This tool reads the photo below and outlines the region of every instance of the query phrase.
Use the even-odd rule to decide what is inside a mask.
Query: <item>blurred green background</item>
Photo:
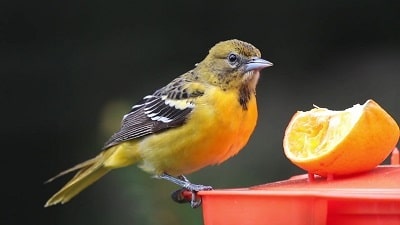
[[[153,1],[6,1],[0,2],[0,43],[2,170],[2,193],[6,201],[2,201],[1,224],[81,225],[96,224],[100,225],[151,224],[169,225],[173,224],[202,225],[202,211],[172,202],[169,194],[178,188],[165,181],[154,179],[134,166],[110,173],[66,205],[43,208],[45,201],[67,181],[69,176],[44,186],[44,181],[62,170],[97,154],[105,141],[118,127],[123,114],[138,100],[190,69],[206,55],[209,48],[219,41],[236,38],[252,43],[261,50],[264,58],[274,63],[273,67],[264,70],[258,86],[259,122],[255,132],[246,148],[237,156],[220,166],[206,168],[189,176],[192,181],[220,188],[244,187],[281,180],[303,172],[290,163],[283,154],[282,143],[284,131],[292,115],[298,110],[309,110],[314,105],[341,110],[371,98],[375,100],[400,122],[399,86],[400,79],[400,3],[396,1]]]

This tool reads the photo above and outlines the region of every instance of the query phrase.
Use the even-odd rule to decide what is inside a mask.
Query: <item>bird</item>
[[[68,182],[45,203],[45,207],[69,201],[90,185],[112,170],[136,164],[142,169],[157,178],[172,182],[193,193],[191,200],[191,205],[194,209],[202,203],[194,196],[198,191],[211,190],[211,186],[191,183],[185,176],[208,166],[220,164],[238,153],[246,145],[256,126],[258,116],[256,98],[256,87],[262,69],[274,65],[269,61],[261,58],[261,52],[250,43],[236,39],[217,42],[209,51],[206,57],[192,69],[174,79],[169,83],[151,94],[144,97],[133,106],[128,113],[123,116],[120,129],[110,137],[97,156],[74,166],[49,179],[46,183],[69,173],[77,171],[74,177]]]

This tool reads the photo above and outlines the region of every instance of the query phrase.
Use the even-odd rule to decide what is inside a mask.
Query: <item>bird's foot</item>
[[[202,201],[201,197],[198,196],[196,191],[190,191],[184,188],[183,188],[173,192],[171,195],[172,200],[173,200],[178,203],[189,203],[189,201],[192,208],[196,208],[200,206],[202,202]]]
[[[197,194],[198,191],[212,190],[213,188],[211,186],[207,186],[198,184],[194,184],[190,182],[187,178],[182,175],[178,176],[177,178],[169,175],[165,173],[162,174],[155,177],[158,178],[167,180],[176,184],[182,187],[182,189],[180,189],[172,193],[171,196],[174,201],[180,203],[185,203],[189,202],[188,198],[189,200],[190,198],[190,203],[192,208],[196,208],[200,206],[201,204],[201,199]],[[191,192],[191,197],[187,196],[187,192]]]

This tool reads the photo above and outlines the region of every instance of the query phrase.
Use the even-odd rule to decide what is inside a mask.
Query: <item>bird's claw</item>
[[[200,206],[202,202],[202,201],[201,197],[198,197],[197,192],[193,191],[192,190],[192,195],[190,203],[192,208],[196,208]]]
[[[207,186],[198,184],[194,184],[189,181],[185,176],[181,175],[177,177],[174,177],[166,173],[164,173],[159,175],[155,176],[156,178],[163,179],[167,180],[176,184],[182,187],[182,189],[180,189],[172,193],[171,196],[174,201],[180,203],[186,203],[190,201],[191,205],[192,208],[196,208],[200,206],[201,204],[201,199],[197,194],[197,192],[201,191],[210,190],[214,189],[210,186]],[[191,196],[188,196],[188,192],[191,193]]]
[[[198,191],[203,190],[212,190],[212,187],[208,186],[198,185],[203,187],[198,190],[190,190],[186,188],[184,188],[174,191],[171,195],[171,197],[175,202],[180,203],[186,203],[190,202],[191,207],[194,208],[201,206],[202,200],[197,194]],[[190,193],[190,197],[189,195]]]

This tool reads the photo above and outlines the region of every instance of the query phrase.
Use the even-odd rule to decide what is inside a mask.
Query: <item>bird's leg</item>
[[[174,201],[181,203],[187,202],[183,196],[183,192],[188,190],[192,193],[191,200],[191,206],[192,208],[196,208],[200,206],[201,204],[201,199],[197,198],[197,192],[199,191],[208,190],[212,190],[212,187],[203,185],[195,184],[191,183],[185,176],[181,175],[177,177],[174,177],[168,174],[164,173],[160,175],[155,176],[157,177],[155,178],[164,179],[182,187],[182,189],[178,190],[173,193],[171,197],[172,197]]]
[[[176,184],[187,190],[196,192],[206,190],[212,190],[212,186],[208,186],[196,184],[191,183],[187,178],[182,175],[178,176],[179,177],[174,177],[168,174],[164,173],[160,175],[155,176],[160,179],[164,179],[171,182]]]

